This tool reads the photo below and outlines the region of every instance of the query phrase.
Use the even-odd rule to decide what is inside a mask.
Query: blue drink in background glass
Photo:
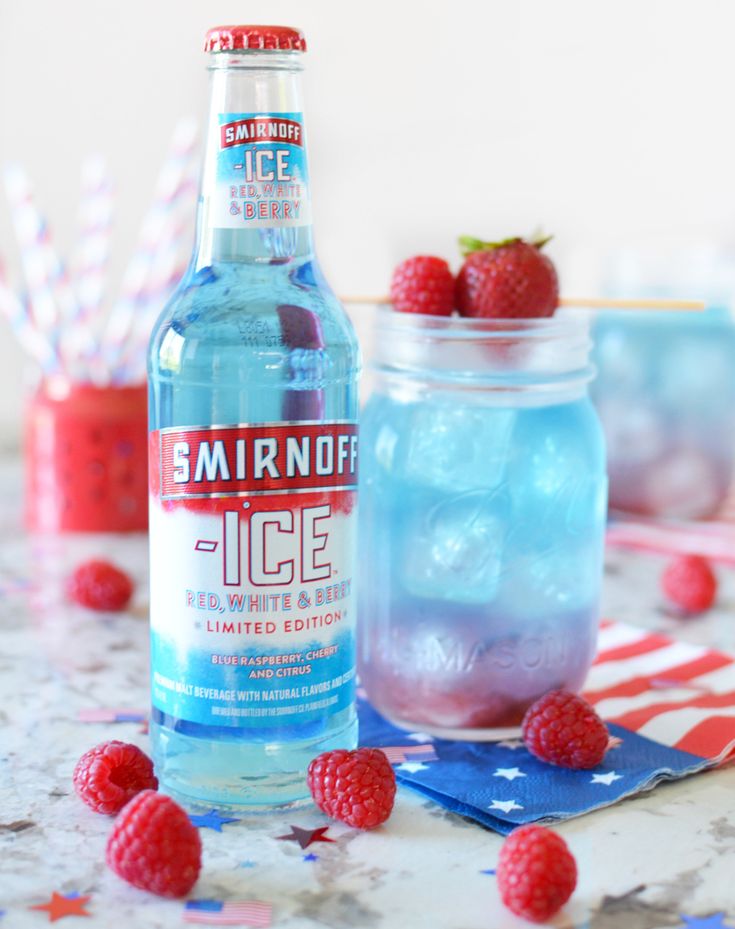
[[[608,312],[599,315],[594,324],[594,362],[598,371],[590,392],[602,422],[607,442],[611,508],[651,516],[698,518],[713,516],[728,494],[735,462],[735,328],[729,307],[732,290],[730,265],[709,250],[696,250],[678,257],[652,254],[623,253],[611,273],[607,291],[620,296],[676,296],[706,299],[705,312]]]
[[[580,688],[595,652],[606,505],[605,459],[601,430],[586,390],[593,371],[588,362],[589,341],[585,322],[562,316],[540,320],[473,320],[416,316],[381,311],[377,324],[373,390],[361,423],[359,647],[360,677],[373,705],[397,724],[447,737],[488,739],[519,723],[528,704],[552,688]]]
[[[702,313],[610,313],[601,315],[594,325],[595,361],[599,373],[591,391],[607,437],[610,484],[610,506],[616,509],[644,515],[690,518],[711,517],[727,496],[732,477],[735,446],[735,330],[727,310],[713,307]]]

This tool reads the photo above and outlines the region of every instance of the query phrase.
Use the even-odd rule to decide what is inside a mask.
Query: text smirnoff
[[[358,447],[357,426],[350,424],[281,424],[269,426],[247,426],[165,431],[160,434],[160,464],[161,494],[163,498],[256,493],[277,493],[351,488],[356,485]]]

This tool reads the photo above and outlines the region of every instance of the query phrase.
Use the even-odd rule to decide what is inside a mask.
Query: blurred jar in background
[[[682,518],[706,518],[714,515],[729,493],[735,462],[735,325],[731,312],[735,278],[735,259],[730,263],[716,250],[702,248],[682,253],[624,252],[610,266],[605,291],[610,295],[624,297],[675,297],[701,299],[708,305],[704,312],[621,311],[599,314],[593,327],[594,359],[598,371],[590,390],[607,438],[610,508],[643,515]]]
[[[145,531],[148,525],[147,434],[147,389],[145,384],[130,386],[101,386],[74,383],[62,378],[42,379],[26,405],[24,442],[26,525],[32,532],[118,532]]]

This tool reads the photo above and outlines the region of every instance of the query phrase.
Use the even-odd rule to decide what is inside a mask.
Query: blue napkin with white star
[[[383,748],[393,764],[398,782],[420,792],[440,805],[505,835],[520,825],[531,823],[549,824],[583,814],[615,803],[623,798],[654,788],[658,783],[696,773],[711,764],[707,759],[657,743],[615,724],[608,725],[611,736],[621,741],[606,754],[602,764],[591,770],[567,770],[538,761],[523,746],[520,740],[507,740],[499,743],[454,741],[435,739],[419,732],[408,733],[395,727],[381,716],[363,699],[358,702],[361,745]]]
[[[735,657],[615,621],[602,622],[598,640],[598,653],[587,680],[584,695],[606,723],[612,740],[602,764],[591,770],[568,770],[537,761],[517,739],[495,743],[440,740],[420,732],[404,732],[382,718],[359,691],[360,744],[383,748],[395,768],[397,779],[443,806],[506,835],[516,826],[529,823],[553,823],[610,805],[622,799],[653,788],[663,781],[674,780],[735,759]]]

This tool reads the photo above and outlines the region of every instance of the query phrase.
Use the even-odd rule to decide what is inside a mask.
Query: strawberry
[[[493,244],[468,237],[460,237],[460,244],[465,260],[456,280],[456,304],[462,316],[494,318],[527,318],[552,316],[558,304],[558,279],[553,263],[539,250],[549,239],[531,242],[516,237]]]

